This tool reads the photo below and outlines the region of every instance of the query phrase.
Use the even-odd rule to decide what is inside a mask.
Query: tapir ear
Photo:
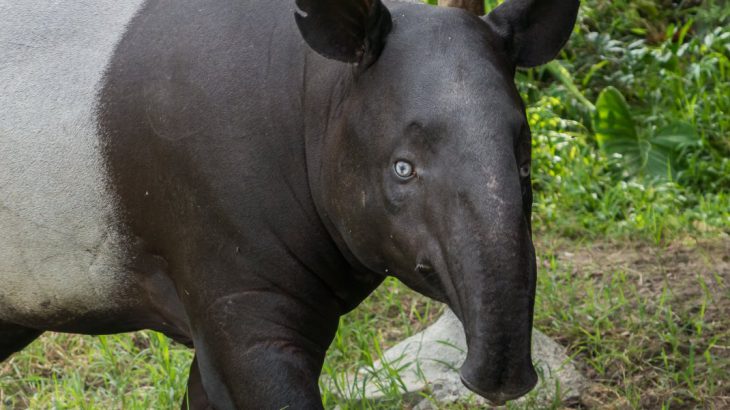
[[[484,17],[486,21],[503,40],[507,51],[517,66],[524,67],[532,67],[546,63],[555,58],[570,37],[576,21],[580,0],[507,0]]]
[[[366,67],[370,65],[377,59],[385,44],[385,40],[392,27],[392,20],[388,9],[378,0],[296,0],[297,6],[302,10],[294,15],[302,36],[312,49],[323,56],[328,58],[350,63],[358,63]]]

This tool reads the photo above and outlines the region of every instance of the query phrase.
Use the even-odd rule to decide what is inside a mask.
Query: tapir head
[[[525,395],[538,381],[531,360],[530,344],[536,277],[535,255],[531,238],[530,132],[521,99],[514,84],[515,68],[540,65],[555,57],[573,31],[579,0],[508,0],[482,19],[459,9],[393,4],[390,11],[378,0],[297,0],[302,12],[296,16],[302,36],[315,51],[328,58],[356,64],[344,98],[327,127],[320,176],[323,211],[349,250],[361,264],[374,271],[395,276],[417,291],[448,304],[462,321],[467,336],[468,354],[460,372],[465,385],[496,404]]]

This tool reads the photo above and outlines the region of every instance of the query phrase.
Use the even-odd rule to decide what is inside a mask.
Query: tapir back
[[[126,1],[95,0],[79,1],[0,0],[0,12],[3,22],[0,26],[0,284],[0,319],[30,326],[48,326],[47,320],[61,321],[69,314],[89,314],[111,306],[122,282],[121,245],[118,232],[114,228],[114,202],[105,184],[106,178],[94,118],[97,89],[114,46],[142,0]]]

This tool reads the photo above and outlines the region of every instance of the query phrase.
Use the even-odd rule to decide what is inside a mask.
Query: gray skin
[[[322,408],[317,381],[324,358],[341,316],[354,308],[390,274],[422,293],[449,305],[465,326],[469,354],[460,372],[465,385],[496,404],[527,394],[538,381],[529,355],[536,278],[535,255],[531,239],[530,132],[514,81],[516,66],[531,67],[551,60],[568,40],[578,12],[578,0],[509,0],[482,19],[462,10],[368,0],[296,0],[267,0],[149,0],[130,23],[108,66],[99,97],[97,127],[124,242],[124,297],[107,310],[45,323],[40,319],[30,326],[0,320],[0,360],[22,347],[45,329],[95,334],[150,328],[162,331],[197,350],[189,383],[190,407],[230,409]]]

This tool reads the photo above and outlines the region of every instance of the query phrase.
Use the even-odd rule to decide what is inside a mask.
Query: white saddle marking
[[[0,0],[0,179],[0,318],[22,324],[41,326],[44,318],[63,316],[101,311],[113,307],[123,288],[122,244],[119,233],[113,228],[115,211],[113,197],[109,191],[94,118],[96,95],[104,70],[126,26],[144,0]]]

